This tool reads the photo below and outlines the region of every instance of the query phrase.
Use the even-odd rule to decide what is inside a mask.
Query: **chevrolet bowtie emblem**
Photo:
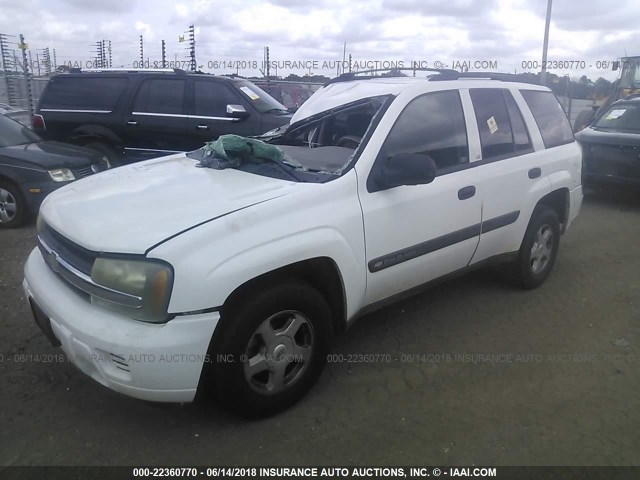
[[[51,267],[53,271],[58,273],[60,265],[59,261],[59,257],[57,253],[53,251],[51,251],[47,254],[46,258],[47,264]]]

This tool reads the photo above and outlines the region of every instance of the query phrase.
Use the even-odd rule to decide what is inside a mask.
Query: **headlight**
[[[164,323],[167,318],[167,310],[173,283],[173,270],[170,265],[160,261],[141,259],[98,258],[94,263],[91,273],[91,279],[97,284],[117,292],[141,299],[140,304],[136,307],[117,300],[117,296],[108,299],[97,295],[92,295],[92,302],[119,312],[134,319],[156,323]]]
[[[58,182],[72,181],[75,180],[75,177],[71,170],[66,168],[57,169],[49,170],[48,172],[53,181]]]

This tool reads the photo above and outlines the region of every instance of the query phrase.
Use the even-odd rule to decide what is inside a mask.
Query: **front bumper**
[[[585,172],[584,179],[588,184],[613,184],[625,187],[634,188],[640,188],[640,175],[632,177],[589,172]]]
[[[38,248],[34,248],[27,260],[23,285],[27,300],[31,297],[50,319],[53,332],[72,363],[95,380],[113,390],[140,399],[165,402],[189,402],[194,399],[210,341],[219,320],[218,312],[177,317],[165,324],[158,325],[137,321],[92,305],[86,298],[69,286],[47,266]]]

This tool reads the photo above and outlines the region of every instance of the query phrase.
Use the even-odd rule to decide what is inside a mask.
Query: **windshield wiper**
[[[269,113],[273,112],[278,111],[286,113],[291,113],[288,109],[278,108],[272,108],[267,110],[263,113]]]

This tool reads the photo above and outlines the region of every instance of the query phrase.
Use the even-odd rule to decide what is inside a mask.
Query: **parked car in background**
[[[103,153],[114,163],[122,161],[135,161],[195,149],[223,134],[257,135],[290,122],[291,114],[284,106],[246,79],[190,73],[180,70],[115,70],[83,71],[77,70],[53,76],[43,91],[33,121],[33,129],[47,139],[67,142],[88,147]]]
[[[583,152],[584,167],[583,172],[585,184],[612,183],[631,186],[640,187],[640,95],[628,96],[614,103],[598,118],[589,126],[576,134],[576,138],[582,146]]]
[[[23,125],[4,116],[0,116],[0,228],[8,228],[20,226],[31,213],[36,213],[43,199],[52,191],[77,179],[85,177],[110,168],[107,159],[94,151],[72,145],[42,140],[39,136]]]
[[[19,109],[8,104],[0,103],[0,115],[4,115],[26,126],[30,127],[31,121],[28,110],[23,109]]]
[[[209,389],[223,405],[245,416],[264,416],[283,409],[300,399],[318,378],[325,364],[332,334],[342,332],[364,314],[423,288],[431,282],[489,264],[506,263],[516,282],[525,289],[540,286],[552,271],[562,235],[576,218],[582,202],[581,153],[562,108],[551,91],[542,86],[476,78],[450,71],[428,79],[342,76],[319,90],[296,112],[289,128],[269,134],[278,147],[247,139],[231,138],[246,154],[220,164],[207,148],[118,168],[54,193],[44,202],[38,222],[38,243],[25,265],[24,293],[42,330],[83,372],[115,391],[151,401],[191,402],[199,389]]]
[[[295,111],[319,89],[323,85],[319,84],[311,84],[273,81],[268,83],[266,81],[262,82],[254,80],[257,86],[266,91],[291,111]]]

